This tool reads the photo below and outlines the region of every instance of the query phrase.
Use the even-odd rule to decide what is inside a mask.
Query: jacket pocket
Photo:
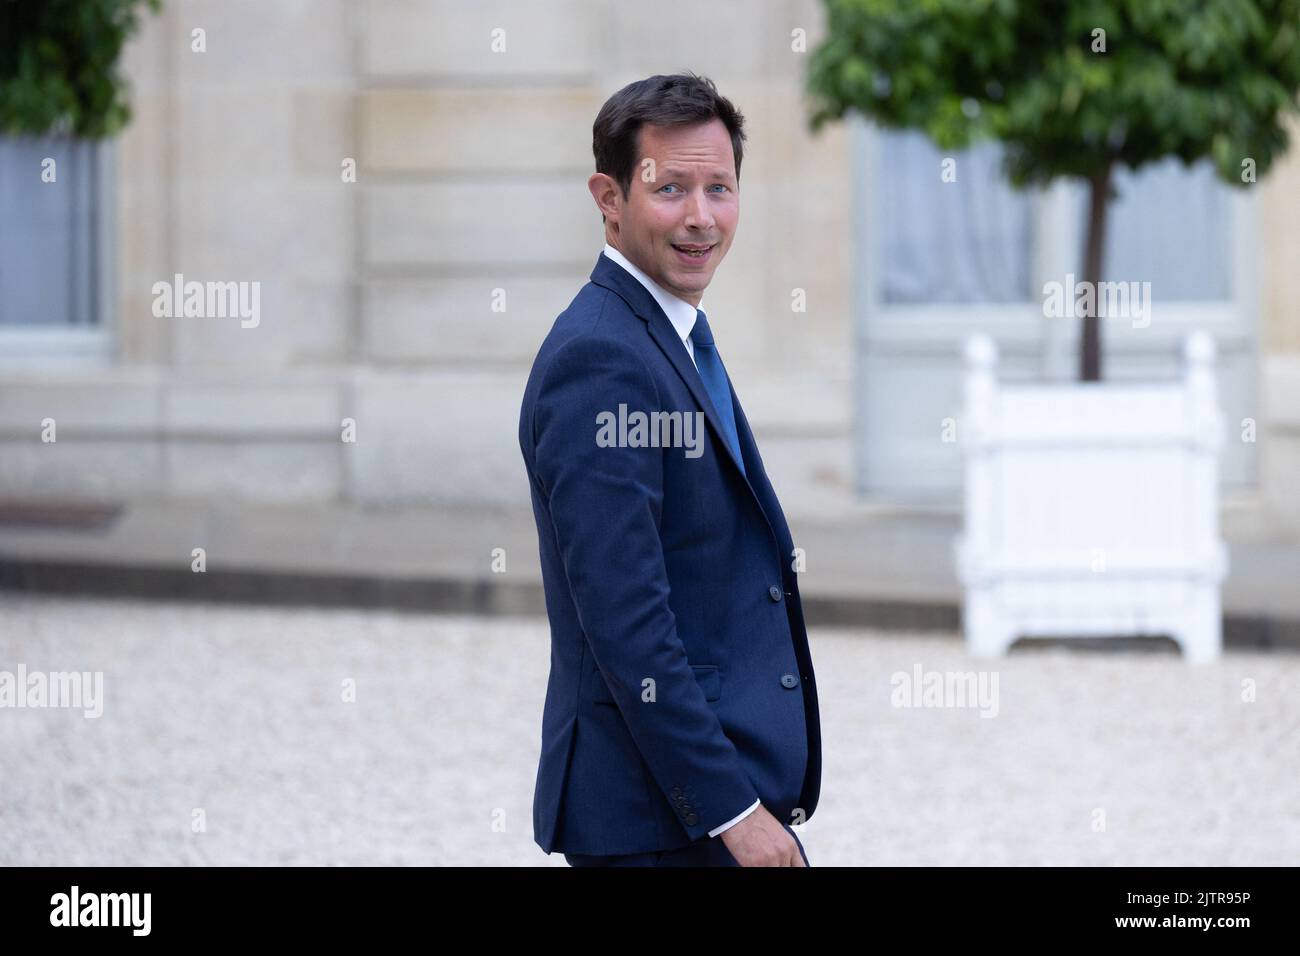
[[[720,699],[721,681],[718,666],[710,664],[691,665],[691,669],[705,696],[706,701],[716,701]],[[595,703],[615,704],[614,699],[600,671],[596,669],[588,677],[592,687],[592,695],[591,700]]]

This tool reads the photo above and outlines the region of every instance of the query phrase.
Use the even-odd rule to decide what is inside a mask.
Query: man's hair
[[[687,72],[670,75],[656,75],[629,84],[610,97],[603,105],[593,125],[593,149],[596,171],[610,176],[619,184],[623,197],[627,199],[638,157],[638,140],[641,127],[647,123],[658,126],[671,127],[697,124],[719,118],[731,136],[737,184],[739,180],[745,137],[743,116],[729,100],[719,94],[712,80]]]

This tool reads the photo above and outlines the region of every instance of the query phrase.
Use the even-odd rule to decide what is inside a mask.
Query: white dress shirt
[[[709,837],[715,837],[747,817],[759,807],[761,800],[756,800],[753,805],[731,820],[708,833]]]
[[[666,314],[694,362],[694,350],[690,335],[697,318],[696,311],[697,307],[669,293],[633,264],[614,247],[606,243],[603,250],[605,255],[623,268],[647,289]],[[747,817],[759,807],[761,800],[757,800],[751,806],[729,821],[709,832],[709,837],[715,837]]]
[[[681,339],[694,363],[694,350],[690,335],[697,318],[696,307],[666,291],[641,270],[633,264],[614,247],[607,243],[604,247],[604,254],[622,267],[641,283],[651,294],[663,310]]]

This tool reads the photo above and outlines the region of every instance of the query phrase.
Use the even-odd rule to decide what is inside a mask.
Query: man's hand
[[[742,867],[805,867],[796,839],[761,804],[756,810],[743,820],[721,833],[717,838],[723,840],[727,849]]]

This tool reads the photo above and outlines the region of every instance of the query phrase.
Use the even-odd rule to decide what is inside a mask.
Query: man
[[[562,851],[571,865],[680,865],[807,866],[801,842],[790,827],[811,817],[819,796],[821,761],[817,696],[796,579],[793,541],[701,305],[702,294],[731,245],[738,222],[744,119],[707,79],[688,74],[652,77],[626,86],[604,104],[592,128],[596,170],[587,183],[604,221],[606,244],[587,283],[556,321],[534,361],[522,403],[519,438],[530,482],[551,635],[551,663],[533,808],[534,838],[545,852]]]

